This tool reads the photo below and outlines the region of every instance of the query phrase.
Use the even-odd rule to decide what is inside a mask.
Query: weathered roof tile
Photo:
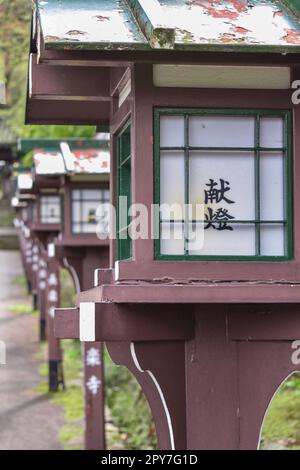
[[[300,0],[125,0],[36,0],[38,8],[38,15],[45,48],[91,49],[113,49],[122,50],[151,49],[208,50],[214,47],[218,50],[237,49],[281,51],[300,50],[300,26],[299,22]]]

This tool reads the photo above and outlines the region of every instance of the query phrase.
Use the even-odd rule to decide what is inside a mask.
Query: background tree
[[[45,138],[86,137],[90,137],[94,135],[95,131],[95,127],[85,126],[24,126],[24,119],[27,81],[27,73],[30,33],[31,21],[31,14],[34,1],[26,0],[0,0],[0,76],[5,78],[7,89],[7,109],[0,111],[0,120],[3,124],[16,138],[21,137],[29,137],[34,138],[41,137]]]

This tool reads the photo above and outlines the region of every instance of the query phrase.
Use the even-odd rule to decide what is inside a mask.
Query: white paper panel
[[[212,178],[217,183],[216,190],[221,188],[220,178],[230,184],[225,186],[231,188],[223,195],[227,200],[234,201],[234,204],[229,204],[223,200],[218,203],[210,201],[205,209],[206,213],[208,206],[215,210],[219,208],[224,208],[237,220],[253,220],[255,217],[255,179],[254,175],[255,167],[255,157],[253,152],[219,152],[196,151],[190,152],[189,163],[189,169],[190,203],[194,205],[199,204],[205,204],[205,191],[211,190],[207,185]]]
[[[282,220],[284,217],[284,192],[283,169],[284,168],[283,157],[282,153],[261,153],[260,160],[260,186],[261,216],[261,220]]]
[[[75,199],[78,200],[81,198],[81,191],[76,189],[77,190],[72,190],[72,199],[75,200]]]
[[[91,201],[84,201],[86,202],[82,202],[82,208],[81,206],[82,214],[82,221],[85,223],[93,223],[94,219],[96,222],[97,218],[97,209],[100,203]]]
[[[285,256],[285,229],[284,225],[265,224],[261,226],[261,256]]]
[[[185,145],[184,132],[184,116],[161,116],[160,123],[160,147],[182,147]]]
[[[72,205],[72,220],[75,222],[80,222],[80,202],[73,202]]]
[[[92,190],[85,189],[80,191],[82,196],[81,196],[83,200],[93,200],[98,201],[100,202],[102,198],[102,191],[98,189]]]
[[[57,196],[42,196],[41,199],[41,222],[44,223],[60,223],[61,219],[61,213],[60,198]]]
[[[218,256],[222,255],[227,256],[255,256],[255,225],[244,225],[232,224],[233,231],[225,230],[220,231],[211,227],[204,231],[204,241],[203,248],[199,250],[194,250],[190,252],[191,255],[214,256]]]
[[[96,234],[97,230],[97,225],[95,224],[84,224],[82,227],[82,228],[81,232],[84,233],[89,233]]]
[[[103,199],[104,201],[108,201],[109,203],[110,199],[110,191],[108,190],[103,190]]]
[[[260,119],[260,146],[267,148],[282,148],[284,144],[283,139],[284,130],[283,123],[283,118],[279,117],[280,118],[274,117],[264,117]]]
[[[189,118],[189,142],[190,146],[201,147],[254,147],[255,141],[255,121],[254,117],[242,117],[220,116],[193,116]]]
[[[72,226],[72,232],[76,234],[76,233],[80,233],[81,231],[80,225],[79,224],[75,224],[75,222]]]
[[[97,231],[98,233],[98,229],[96,224],[90,224],[86,223],[82,224],[74,223],[72,225],[72,229],[73,233],[89,233],[96,234]]]
[[[193,255],[195,251],[196,252],[202,250],[204,246],[204,241],[205,231],[204,229],[206,224],[202,222],[197,222],[195,223],[191,223],[187,224],[188,228],[188,249],[190,254]],[[203,216],[202,219],[204,218]]]
[[[179,205],[178,210],[172,216],[171,218],[182,219],[182,214],[184,214],[184,152],[168,151],[161,152],[160,167],[160,200],[161,204],[166,204],[170,205],[175,204]],[[168,211],[162,207],[161,214],[163,219],[169,219]]]
[[[160,251],[162,255],[184,255],[184,233],[183,224],[181,223],[170,224],[166,223],[161,223],[161,228]]]

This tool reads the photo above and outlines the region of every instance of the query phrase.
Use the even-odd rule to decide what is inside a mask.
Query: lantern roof
[[[155,50],[159,49],[182,50],[252,51],[293,52],[300,50],[300,0],[74,0],[36,0],[37,10],[37,30],[44,49],[93,50]]]
[[[56,140],[47,139],[43,141],[40,139],[36,140],[32,139],[19,142],[19,150],[22,154],[25,150],[33,152],[34,171],[36,175],[62,175],[95,174],[108,174],[110,170],[110,162],[109,141],[97,139],[78,139]]]

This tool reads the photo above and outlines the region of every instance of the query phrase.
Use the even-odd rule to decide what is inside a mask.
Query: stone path
[[[13,236],[17,237],[17,232],[15,228],[8,227],[6,228],[0,227],[0,237],[3,236]]]
[[[14,279],[22,273],[19,253],[15,251],[0,251],[0,340],[5,342],[6,348],[6,365],[0,365],[0,450],[40,450],[47,449],[52,450],[61,448],[58,439],[58,433],[63,421],[61,410],[51,404],[46,395],[39,395],[35,389],[41,380],[38,372],[39,362],[36,356],[39,349],[38,338],[37,318],[30,315],[19,315],[9,312],[9,305],[28,303],[21,288],[13,283]]]

